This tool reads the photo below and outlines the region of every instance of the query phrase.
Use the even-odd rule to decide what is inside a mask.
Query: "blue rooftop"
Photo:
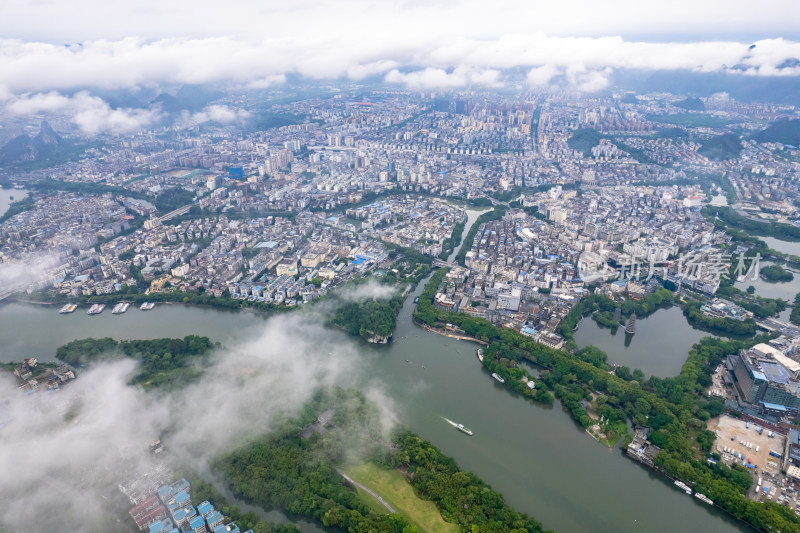
[[[785,406],[778,404],[771,403],[767,402],[761,402],[764,406],[766,409],[778,411],[785,411],[787,410]]]

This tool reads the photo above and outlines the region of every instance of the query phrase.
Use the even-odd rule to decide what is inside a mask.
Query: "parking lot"
[[[793,483],[788,481],[781,471],[783,466],[781,458],[769,454],[771,450],[783,456],[786,442],[786,437],[776,432],[770,437],[770,430],[752,422],[748,422],[725,414],[717,419],[710,420],[707,428],[717,434],[714,450],[721,455],[724,462],[729,465],[735,464],[748,465],[753,471],[755,481],[749,495],[755,499],[767,499],[781,503],[795,509],[799,499]],[[762,485],[757,484],[760,478]],[[766,486],[767,492],[763,491]]]

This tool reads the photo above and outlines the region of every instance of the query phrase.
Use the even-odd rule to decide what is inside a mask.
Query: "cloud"
[[[336,296],[347,301],[357,301],[369,299],[386,299],[391,297],[396,293],[396,289],[390,286],[381,283],[370,277],[366,282],[355,286],[347,286],[336,292]]]
[[[79,92],[72,96],[66,96],[54,91],[45,93],[27,94],[11,100],[6,105],[6,109],[11,113],[20,115],[44,113],[68,114],[74,123],[86,134],[93,135],[100,133],[126,133],[143,129],[155,123],[160,117],[159,111],[152,109],[112,108],[103,100],[84,91]]]
[[[542,65],[542,66],[531,69],[526,76],[527,83],[534,86],[547,86],[554,77],[559,74],[559,69],[551,65]]]
[[[48,280],[54,279],[53,270],[63,263],[57,256],[44,253],[38,253],[34,252],[25,256],[23,260],[0,262],[0,293],[4,288],[16,292],[25,290],[31,285],[40,286]]]
[[[593,93],[605,89],[609,84],[609,77],[613,71],[609,68],[599,70],[589,70],[581,65],[568,67],[565,74],[567,81],[570,87],[581,92]]]
[[[222,124],[227,124],[246,120],[251,115],[248,111],[241,109],[236,109],[223,105],[212,105],[207,107],[200,112],[196,113],[190,115],[187,120],[192,123],[215,122]]]
[[[277,84],[285,83],[286,79],[286,76],[282,74],[275,74],[277,75],[266,76],[268,77],[253,80],[246,83],[245,87],[249,89],[265,89]]]
[[[412,89],[447,88],[457,88],[469,86],[496,87],[502,86],[499,70],[468,67],[458,67],[449,72],[444,69],[430,67],[422,70],[405,73],[393,68],[385,77],[385,82],[390,83],[398,83]]]
[[[71,91],[94,87],[109,89],[167,85],[213,83],[262,89],[284,81],[287,74],[294,73],[316,79],[342,78],[357,80],[382,74],[386,81],[417,89],[480,86],[495,87],[503,84],[503,70],[519,68],[527,70],[530,85],[543,86],[558,75],[582,66],[594,80],[576,79],[580,87],[599,87],[606,69],[690,70],[700,72],[732,72],[745,75],[800,76],[800,43],[783,38],[765,39],[753,43],[732,41],[650,42],[627,40],[619,36],[587,37],[554,36],[543,33],[505,33],[486,39],[432,34],[422,37],[388,32],[372,46],[364,46],[372,30],[367,30],[362,43],[351,34],[336,40],[326,33],[308,39],[273,36],[268,39],[249,39],[241,37],[172,38],[149,41],[138,38],[90,41],[68,46],[8,39],[0,40],[0,88],[0,99],[15,95]]]
[[[171,465],[184,464],[204,472],[210,459],[247,440],[268,431],[282,416],[295,414],[320,386],[337,385],[349,387],[363,381],[361,356],[350,338],[337,331],[327,330],[300,311],[268,319],[258,336],[215,353],[202,381],[173,392],[147,391],[125,385],[136,370],[135,362],[125,359],[103,363],[81,372],[79,378],[57,394],[20,395],[10,374],[0,372],[0,499],[5,503],[0,510],[0,525],[17,532],[36,522],[37,530],[108,531],[120,529],[112,510],[118,498],[117,483],[150,469],[154,461],[147,444],[160,437],[165,447],[166,458]],[[395,423],[394,409],[379,382],[366,383],[366,395],[379,406],[386,432]]]
[[[399,32],[388,28],[365,27],[362,32],[332,36],[328,31],[310,35],[286,35],[284,27],[266,37],[241,36],[175,37],[152,40],[130,37],[113,40],[95,40],[64,46],[44,42],[0,39],[0,101],[12,112],[61,112],[73,115],[75,123],[86,133],[127,132],[152,125],[159,119],[157,112],[147,109],[114,109],[90,94],[90,89],[128,89],[211,83],[232,88],[261,89],[285,82],[289,74],[314,79],[343,79],[358,80],[381,75],[385,82],[419,90],[501,87],[509,82],[510,72],[525,71],[527,83],[533,87],[558,86],[590,93],[607,88],[611,74],[619,69],[680,70],[699,72],[724,72],[742,76],[800,76],[800,42],[784,38],[762,39],[754,43],[731,40],[711,40],[688,42],[650,42],[626,39],[618,35],[591,37],[551,35],[541,32],[496,32],[476,37],[450,29],[442,33]],[[284,8],[294,14],[296,7]],[[79,90],[73,97],[64,95]]]

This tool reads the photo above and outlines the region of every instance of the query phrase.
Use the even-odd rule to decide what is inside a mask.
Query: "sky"
[[[158,120],[154,110],[116,110],[87,92],[75,98],[74,92],[96,89],[172,87],[189,83],[213,83],[238,88],[261,88],[278,86],[291,74],[313,79],[359,80],[376,78],[394,86],[418,90],[503,87],[511,83],[511,69],[531,88],[561,87],[589,94],[609,88],[614,73],[622,69],[652,69],[703,72],[731,72],[743,76],[800,76],[800,3],[793,0],[702,0],[645,1],[639,0],[486,1],[414,0],[391,2],[370,0],[253,2],[249,0],[140,0],[136,2],[27,0],[5,0],[0,5],[0,106],[10,113],[63,112],[84,117],[79,127],[88,134],[134,130]]]

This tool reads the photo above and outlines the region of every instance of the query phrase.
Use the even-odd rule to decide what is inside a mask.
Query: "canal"
[[[412,323],[413,299],[422,292],[424,281],[406,300],[401,309],[393,341],[385,346],[363,344],[336,331],[330,331],[330,343],[353,344],[362,363],[357,382],[365,387],[378,385],[392,399],[398,420],[454,458],[463,469],[474,472],[502,494],[510,505],[539,519],[545,527],[561,533],[609,531],[624,532],[704,531],[708,533],[750,530],[676,488],[672,484],[614,450],[607,449],[588,436],[557,403],[552,409],[531,404],[492,379],[477,361],[474,344],[426,332]],[[175,305],[160,305],[146,313],[133,308],[125,314],[88,316],[81,310],[71,315],[59,315],[55,307],[14,304],[0,305],[0,343],[3,360],[17,360],[28,355],[51,361],[55,347],[77,337],[149,338],[200,333],[227,344],[255,337],[263,328],[265,319],[258,315]],[[660,351],[678,368],[688,352],[682,333],[662,336]],[[445,418],[463,423],[475,432],[470,438],[447,424]],[[656,312],[649,320],[660,320],[677,320],[672,310]],[[649,327],[643,325],[630,347],[644,341]],[[668,365],[663,369],[668,375],[673,367]]]

